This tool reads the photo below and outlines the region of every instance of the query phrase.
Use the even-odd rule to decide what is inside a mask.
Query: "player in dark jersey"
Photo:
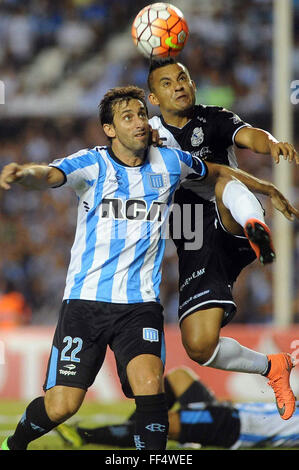
[[[203,204],[203,246],[195,251],[186,249],[186,238],[174,238],[179,258],[179,317],[183,344],[190,358],[202,365],[227,370],[251,373],[259,373],[269,378],[269,382],[275,393],[279,412],[283,419],[289,419],[295,408],[295,399],[289,384],[289,377],[292,366],[290,356],[282,353],[268,356],[245,348],[232,338],[220,337],[221,328],[235,315],[236,307],[232,294],[232,287],[241,270],[257,257],[264,264],[274,261],[274,253],[270,232],[264,221],[264,213],[257,199],[238,182],[231,182],[224,191],[214,192],[214,188],[204,187],[194,181],[190,180],[176,191],[174,201],[183,208],[183,204],[190,203],[194,209],[197,205]],[[150,121],[152,128],[158,130],[160,138],[164,140],[166,145],[181,148],[208,161],[236,167],[237,163],[233,149],[234,145],[250,149],[256,153],[271,154],[275,162],[279,162],[280,154],[291,161],[295,160],[299,164],[299,158],[293,146],[288,143],[279,142],[267,132],[250,126],[233,113],[217,106],[195,105],[195,86],[185,66],[170,59],[152,62],[148,76],[149,98],[152,105],[159,106],[162,115],[153,117]]]
[[[164,378],[166,397],[168,405],[169,427],[168,438],[188,447],[196,445],[218,447],[230,449],[265,447],[299,447],[299,403],[296,404],[296,409],[292,419],[282,422],[277,412],[274,404],[264,403],[240,403],[234,404],[217,400],[213,392],[190,370],[184,367],[180,367],[168,372]],[[107,445],[117,447],[131,447],[132,437],[134,430],[134,422],[135,412],[124,423],[95,427],[71,426],[67,424],[63,424],[57,427],[56,431],[67,444],[77,447],[87,444]]]

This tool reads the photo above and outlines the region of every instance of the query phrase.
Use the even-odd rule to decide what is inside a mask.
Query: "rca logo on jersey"
[[[204,133],[201,127],[200,128],[196,127],[195,129],[194,127],[193,133],[191,137],[191,143],[193,147],[198,146],[203,142],[204,138]]]
[[[142,199],[133,199],[123,200],[119,198],[103,198],[101,206],[101,217],[104,218],[125,219],[130,220],[142,220],[151,222],[156,220],[160,222],[162,221],[162,217],[163,211],[167,208],[167,204],[157,201],[153,201],[148,210],[146,201]]]
[[[147,341],[154,342],[158,342],[159,340],[159,333],[157,329],[151,328],[143,328],[143,339]]]

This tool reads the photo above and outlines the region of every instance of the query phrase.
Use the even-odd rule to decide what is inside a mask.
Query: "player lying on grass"
[[[158,148],[149,145],[150,130],[144,91],[134,86],[109,89],[100,104],[100,120],[110,145],[82,150],[70,156],[56,160],[49,165],[24,164],[12,163],[4,167],[0,176],[0,188],[8,190],[16,183],[30,190],[56,188],[66,185],[73,189],[78,199],[77,226],[60,314],[54,336],[44,387],[45,395],[36,398],[28,406],[13,434],[1,444],[4,450],[25,450],[30,442],[42,436],[77,412],[103,364],[108,344],[114,352],[119,376],[125,395],[135,399],[137,409],[134,439],[136,449],[152,450],[165,448],[168,428],[167,406],[162,386],[165,356],[162,307],[158,298],[164,249],[163,229],[167,222],[174,191],[184,178],[197,178],[224,188],[234,178],[239,177],[253,189],[270,196],[272,203],[290,219],[299,213],[273,185],[222,165],[206,164],[200,159],[178,149]],[[151,432],[152,423],[159,424],[160,433]]]
[[[268,447],[282,447],[286,448],[299,447],[299,402],[296,403],[296,408],[292,420],[282,421],[277,413],[275,404],[265,403],[239,403],[235,404],[219,401],[208,387],[189,369],[182,367],[170,371],[164,378],[166,397],[169,409],[169,427],[168,438],[182,444],[197,443],[204,447],[218,447],[230,449]],[[107,445],[117,447],[130,447],[134,430],[135,413],[122,423],[92,428],[63,424],[55,429],[67,444],[77,447],[86,444],[92,444]]]

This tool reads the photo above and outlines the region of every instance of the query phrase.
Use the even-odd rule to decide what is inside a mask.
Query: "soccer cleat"
[[[1,447],[0,449],[3,450],[10,450],[8,446],[8,442],[7,444],[8,438],[7,438],[2,442]]]
[[[55,430],[65,443],[73,447],[81,447],[84,443],[76,429],[73,427],[63,423],[63,424],[58,425],[55,429]]]
[[[256,254],[257,258],[263,265],[271,263],[275,260],[276,255],[274,249],[270,230],[267,225],[256,219],[249,219],[246,223],[244,231],[246,236],[247,237],[252,248]]]
[[[276,400],[276,405],[279,413],[282,419],[287,420],[294,414],[296,399],[290,386],[289,380],[291,371],[294,366],[291,355],[287,353],[271,354],[267,356],[269,361],[271,361],[271,367],[269,372],[266,377],[270,380],[268,383],[272,388],[274,392]]]

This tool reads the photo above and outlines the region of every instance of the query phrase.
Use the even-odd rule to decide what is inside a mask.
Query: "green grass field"
[[[134,405],[133,401],[122,401],[109,404],[102,404],[91,402],[85,402],[75,416],[68,421],[69,424],[79,422],[84,425],[92,427],[108,424],[120,423],[126,419],[134,409]],[[16,426],[28,403],[16,401],[0,400],[0,443],[8,436],[13,433]],[[51,431],[50,433],[36,440],[29,444],[28,450],[75,450],[65,444],[55,431]],[[116,447],[113,447],[88,444],[79,448],[82,450],[103,450],[120,449]],[[170,441],[168,445],[168,449],[178,449],[176,443]]]
[[[134,403],[132,400],[124,401],[126,400],[107,404],[100,404],[97,402],[90,402],[86,401],[75,416],[66,423],[73,424],[80,422],[84,426],[92,427],[101,426],[107,424],[113,424],[120,423],[128,417],[134,409]],[[0,443],[8,436],[13,433],[16,426],[28,403],[18,401],[0,400]],[[78,450],[66,445],[54,430],[48,434],[36,440],[29,444],[28,450],[44,450],[48,451],[53,450]],[[80,447],[80,450],[119,450],[120,448],[112,446],[113,447],[88,444]],[[168,441],[167,450],[183,450],[175,441]],[[205,448],[205,450],[221,450],[218,448]],[[263,448],[262,450],[275,450],[268,448]],[[292,449],[283,449],[286,450],[294,450]],[[277,450],[284,450],[282,449],[274,449]]]

